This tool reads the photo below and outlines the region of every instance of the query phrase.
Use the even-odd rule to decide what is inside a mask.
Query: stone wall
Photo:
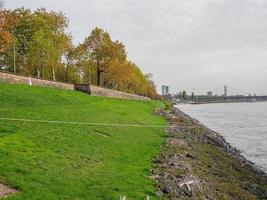
[[[0,71],[0,81],[4,82],[13,83],[24,84],[40,86],[51,87],[63,89],[69,90],[73,90],[74,88],[73,84],[68,84],[66,83],[53,81],[40,79],[24,76],[12,74],[13,73],[4,72]]]
[[[90,84],[74,84],[74,88],[75,90],[90,94],[91,94]]]
[[[90,87],[91,95],[96,96],[103,96],[117,98],[130,99],[139,100],[143,100],[147,101],[151,100],[150,98],[142,96],[132,94],[118,91],[104,88],[99,87],[91,85]]]
[[[75,84],[74,87],[75,90],[84,92],[89,94],[93,96],[102,96],[116,98],[129,99],[142,100],[149,101],[150,99],[150,98],[142,96],[131,94],[114,90],[104,88],[88,84]]]
[[[114,90],[104,88],[91,85],[87,84],[74,84],[76,85],[61,82],[46,80],[14,74],[6,72],[0,71],[0,82],[16,83],[20,84],[24,84],[40,86],[51,87],[69,90],[75,90],[73,89],[80,91],[85,92],[93,96],[102,96],[116,98],[128,99],[141,100],[149,101],[151,99],[150,98],[142,96],[126,93]]]

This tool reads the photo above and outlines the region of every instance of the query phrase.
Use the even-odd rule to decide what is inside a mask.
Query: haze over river
[[[267,102],[256,102],[254,103],[229,103],[207,104],[193,105],[185,104],[177,105],[177,107],[187,114],[196,119],[209,128],[215,131],[220,133],[232,146],[238,148],[245,157],[267,172]]]

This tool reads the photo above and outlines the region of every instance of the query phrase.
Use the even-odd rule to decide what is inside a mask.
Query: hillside
[[[153,157],[158,153],[163,137],[163,128],[104,126],[97,126],[84,124],[47,123],[24,121],[16,121],[0,120],[0,182],[10,185],[19,192],[7,198],[16,200],[37,199],[51,200],[58,199],[88,199],[92,200],[97,199],[118,199],[122,195],[126,195],[127,199],[143,199],[147,193],[153,197],[154,189],[154,184],[149,175]],[[116,124],[137,124],[164,125],[166,122],[152,111],[157,107],[163,106],[158,102],[150,102],[93,97],[79,92],[20,85],[13,85],[0,83],[0,118],[28,119],[73,122],[86,122]]]

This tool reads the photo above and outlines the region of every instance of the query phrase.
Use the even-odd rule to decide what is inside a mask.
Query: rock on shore
[[[267,178],[266,174],[242,156],[238,150],[230,146],[221,135],[209,129],[176,108],[169,110],[158,110],[157,113],[166,118],[169,124],[165,131],[166,138],[160,153],[154,161],[154,167],[151,173],[157,184],[157,196],[161,199],[210,199],[214,200],[229,199],[236,199],[240,200],[247,199],[267,199]]]

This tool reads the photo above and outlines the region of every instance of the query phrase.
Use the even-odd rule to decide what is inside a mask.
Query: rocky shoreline
[[[161,199],[267,199],[267,176],[265,172],[241,155],[240,151],[233,147],[219,134],[209,129],[175,107],[170,110],[158,110],[157,113],[165,118],[169,122],[169,126],[165,131],[165,141],[161,149],[160,153],[154,161],[154,167],[151,173],[157,184],[157,196]]]

